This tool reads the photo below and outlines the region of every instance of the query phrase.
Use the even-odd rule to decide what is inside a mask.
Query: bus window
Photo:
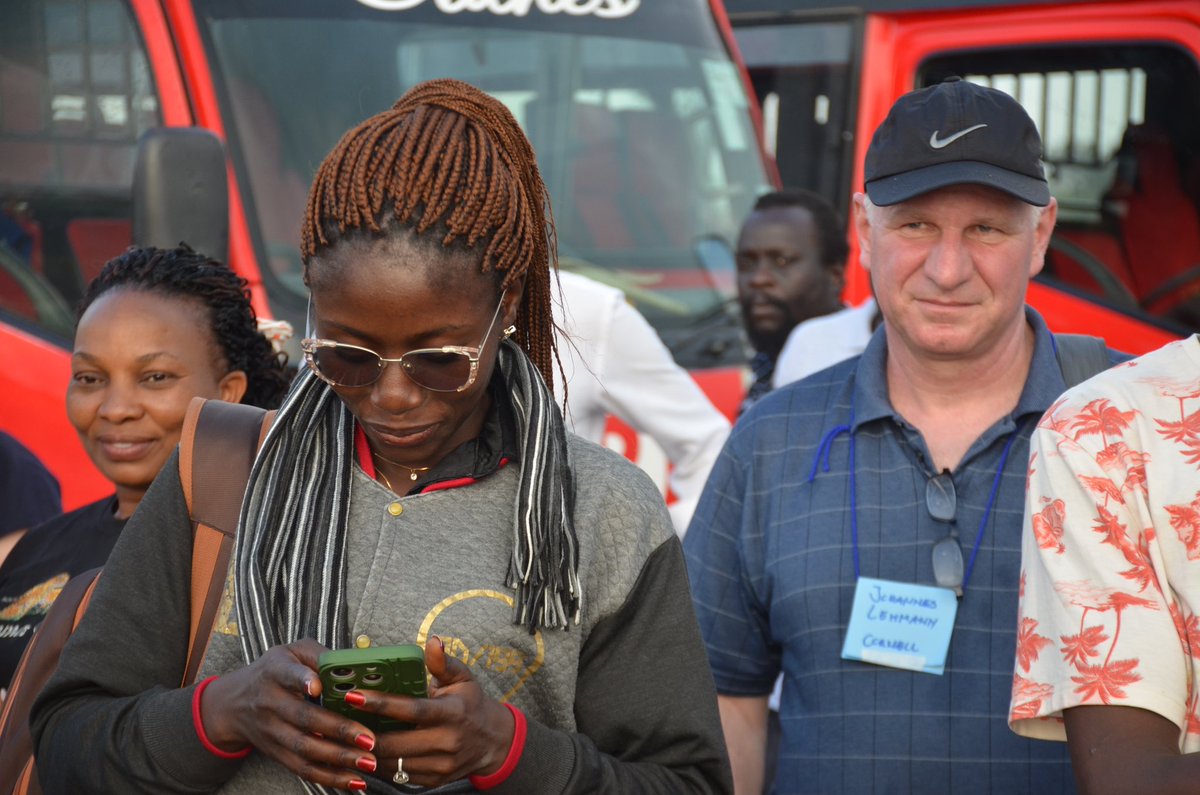
[[[1086,292],[1125,312],[1149,314],[1193,330],[1200,327],[1200,72],[1191,56],[1172,46],[1141,44],[961,53],[929,60],[921,67],[920,84],[927,85],[953,73],[1007,92],[1023,104],[1042,132],[1050,190],[1059,202],[1058,224],[1042,279]]]
[[[553,201],[562,266],[623,288],[686,367],[714,367],[742,363],[742,347],[697,345],[717,317],[726,334],[737,328],[737,318],[724,310],[734,293],[732,257],[723,269],[697,254],[702,243],[718,236],[731,242],[757,195],[769,189],[742,82],[717,33],[705,1],[655,0],[625,20],[537,12],[521,18],[491,13],[444,13],[432,2],[404,12],[382,12],[354,4],[295,3],[290,0],[204,0],[197,4],[224,108],[230,149],[263,263],[263,277],[277,314],[302,313],[304,292],[296,244],[307,185],[313,169],[346,128],[389,105],[411,85],[438,76],[469,81],[504,101],[530,136]],[[334,57],[314,58],[312,53],[336,53]]]
[[[131,239],[130,189],[137,135],[159,122],[158,108],[144,52],[121,0],[6,0],[0,6],[0,313],[5,319],[52,337],[68,338],[73,328],[73,305],[104,262],[128,246]]]
[[[839,207],[849,206],[849,192],[844,175],[849,173],[854,150],[853,133],[856,100],[853,47],[859,39],[858,22],[847,20],[808,20],[790,19],[782,23],[747,21],[734,29],[738,44],[763,111],[764,144],[767,151],[775,156],[783,185],[810,189],[830,199]]]

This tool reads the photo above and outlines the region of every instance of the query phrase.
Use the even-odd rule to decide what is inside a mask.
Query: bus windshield
[[[464,10],[453,0],[343,0],[333,3],[290,0],[207,0],[195,3],[218,83],[229,141],[256,240],[265,282],[278,314],[293,315],[304,294],[296,242],[311,172],[347,128],[391,104],[409,87],[428,78],[453,77],[476,84],[508,105],[531,139],[554,206],[561,265],[622,288],[658,330],[684,367],[707,367],[740,361],[742,346],[728,344],[734,282],[732,261],[716,241],[732,242],[755,197],[769,188],[740,76],[718,36],[706,0],[607,0],[606,4],[573,0],[528,0],[528,14]],[[471,8],[508,8],[513,3],[473,3]]]

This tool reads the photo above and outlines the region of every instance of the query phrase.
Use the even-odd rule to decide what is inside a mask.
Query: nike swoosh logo
[[[965,129],[941,139],[938,138],[938,131],[935,131],[931,136],[929,143],[932,148],[937,149],[941,149],[968,134],[974,131],[989,126],[985,123],[981,123]]]

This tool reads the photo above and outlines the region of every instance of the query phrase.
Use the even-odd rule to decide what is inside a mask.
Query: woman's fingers
[[[436,636],[431,636],[428,640],[425,647],[425,659],[426,667],[433,679],[432,684],[433,691],[458,683],[473,681],[474,677],[467,665],[457,658],[446,654],[443,642]]]
[[[381,771],[395,771],[395,761],[402,758],[404,771],[409,775],[412,784],[427,787],[433,787],[455,780],[463,779],[473,772],[470,762],[470,754],[461,732],[449,725],[382,734],[376,753]]]
[[[409,730],[381,734],[375,753],[381,771],[393,770],[394,760],[404,759],[403,768],[410,777],[411,783],[427,787],[434,787],[472,775],[486,774],[498,769],[507,753],[512,738],[512,718],[510,713],[499,704],[499,720],[507,722],[507,739],[492,740],[503,734],[503,728],[486,728],[477,721],[460,721]]]
[[[357,789],[350,783],[378,767],[377,757],[369,749],[375,748],[375,738],[363,727],[315,705],[300,702],[306,714],[282,712],[278,719],[263,724],[263,740],[258,749],[301,777],[314,782],[342,789]]]
[[[512,742],[513,718],[506,708],[485,695],[466,664],[446,654],[441,640],[433,636],[425,646],[425,663],[432,677],[429,699],[366,689],[345,694],[346,702],[364,714],[374,714],[417,727],[409,731],[389,732],[378,739],[360,723],[317,705],[309,699],[320,694],[318,660],[324,649],[313,641],[303,641],[271,649],[250,666],[227,677],[236,688],[222,688],[223,708],[236,714],[246,741],[296,774],[316,783],[343,789],[361,789],[363,774],[394,775],[398,758],[404,760],[404,771],[415,785],[430,786],[497,769]]]
[[[470,775],[491,772],[500,766],[512,742],[514,723],[511,713],[502,705],[487,696],[464,663],[447,655],[440,640],[434,637],[425,646],[426,665],[433,679],[428,698],[417,698],[368,689],[355,690],[346,695],[346,701],[360,711],[387,717],[414,726],[413,730],[384,733],[376,750],[381,770],[388,770],[394,759],[404,759],[404,769],[413,784],[434,786]]]
[[[361,724],[322,707],[310,700],[321,693],[320,681],[316,670],[318,658],[324,649],[314,641],[306,640],[270,649],[251,665],[222,677],[211,685],[205,693],[202,709],[204,722],[211,739],[229,744],[232,737],[255,748],[305,779],[340,789],[362,789],[365,785],[361,776],[376,769],[378,763],[373,751],[376,741],[374,734]],[[221,727],[218,736],[214,737],[211,727]]]
[[[293,675],[298,678],[297,685],[295,691],[314,698],[321,694],[322,686],[318,673],[320,655],[328,649],[311,639],[304,639],[284,646],[302,667],[293,669]]]

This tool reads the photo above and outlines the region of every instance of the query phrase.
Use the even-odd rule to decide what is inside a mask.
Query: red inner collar
[[[370,479],[376,479],[377,475],[370,449],[369,444],[361,425],[355,421],[355,448],[359,464]]]
[[[373,480],[377,479],[377,472],[370,449],[369,444],[361,425],[355,421],[355,449],[359,464],[365,474]],[[477,478],[468,475],[463,477],[439,481],[422,486],[416,493],[422,493],[466,486],[477,482]],[[507,465],[508,457],[501,457],[498,466],[503,467]]]

